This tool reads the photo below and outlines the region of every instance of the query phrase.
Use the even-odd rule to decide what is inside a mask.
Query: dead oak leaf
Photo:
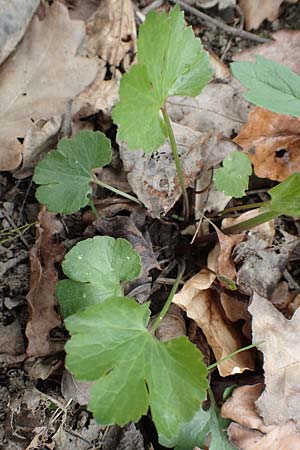
[[[300,422],[300,350],[299,346],[300,334],[300,308],[297,309],[291,320],[286,319],[281,312],[274,307],[271,302],[255,293],[251,304],[249,310],[252,316],[253,342],[259,342],[264,341],[258,347],[264,356],[265,390],[256,402],[259,414],[263,417],[265,425],[281,425],[293,419],[299,428]]]
[[[62,261],[64,254],[64,246],[55,242],[52,235],[60,230],[61,223],[56,219],[54,214],[50,213],[43,207],[38,216],[37,235],[35,244],[30,251],[30,290],[27,296],[30,316],[26,328],[26,335],[28,339],[28,343],[27,352],[28,356],[40,356],[47,355],[53,351],[50,340],[49,334],[52,329],[60,325],[61,321],[55,309],[57,303],[55,293],[58,276],[56,264]]]
[[[49,119],[56,115],[61,115],[65,113],[69,99],[73,98],[86,88],[95,78],[98,69],[96,61],[75,55],[85,35],[84,22],[70,20],[67,8],[59,2],[55,2],[47,11],[46,17],[41,22],[36,16],[32,21],[22,41],[14,54],[9,57],[1,67],[0,72],[1,97],[0,108],[0,126],[1,130],[0,147],[0,170],[14,170],[21,164],[24,147],[22,142],[33,123],[40,119]]]
[[[267,178],[278,181],[282,181],[295,172],[300,172],[300,134],[299,130],[300,124],[300,119],[271,112],[257,106],[249,115],[248,121],[234,141],[241,146],[245,154],[247,154],[253,163],[255,173],[258,177]]]

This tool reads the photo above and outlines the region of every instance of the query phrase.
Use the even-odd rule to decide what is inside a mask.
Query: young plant
[[[237,62],[230,64],[233,74],[249,91],[244,95],[248,101],[277,113],[300,117],[300,77],[288,68],[261,56],[256,56],[256,62]],[[300,173],[295,173],[269,191],[272,200],[257,204],[243,205],[238,208],[230,208],[223,213],[235,210],[250,209],[258,206],[262,208],[259,216],[227,229],[227,232],[236,232],[253,227],[284,214],[295,216],[300,216],[299,204],[300,200]],[[247,156],[239,152],[234,152],[223,161],[223,167],[216,170],[214,179],[217,189],[233,197],[240,197],[244,195],[252,171],[250,161]]]
[[[76,212],[90,202],[90,197],[92,190],[90,183],[95,183],[111,191],[127,198],[133,201],[138,202],[136,198],[126,193],[120,191],[104,183],[95,176],[92,170],[100,168],[110,163],[112,155],[110,140],[106,138],[104,134],[100,132],[86,131],[81,131],[73,139],[63,138],[58,144],[57,149],[50,152],[38,163],[35,169],[33,180],[36,184],[40,185],[36,192],[36,196],[39,202],[47,205],[47,209],[51,212],[70,214]]]
[[[200,39],[196,38],[191,27],[185,28],[183,12],[182,13],[178,4],[168,15],[165,11],[159,14],[155,12],[149,13],[139,31],[137,59],[138,63],[132,66],[131,70],[122,77],[120,87],[120,101],[114,109],[112,115],[115,122],[118,126],[118,138],[127,143],[129,150],[143,150],[147,153],[152,152],[160,147],[168,136],[172,151],[183,196],[185,219],[189,214],[189,207],[183,172],[172,127],[167,110],[166,103],[168,97],[180,95],[195,97],[211,81],[212,73],[209,67],[209,61],[208,54],[203,50]]]
[[[134,300],[123,296],[121,282],[132,280],[138,276],[141,268],[139,255],[126,240],[98,236],[79,243],[69,251],[62,265],[64,273],[70,278],[59,282],[57,292],[61,308],[66,317],[65,324],[72,337],[66,345],[66,366],[78,379],[93,382],[90,394],[89,408],[99,423],[124,425],[130,421],[138,421],[142,415],[147,413],[149,406],[162,444],[168,444],[179,432],[181,424],[188,422],[197,410],[206,396],[208,371],[202,360],[201,352],[184,336],[165,342],[158,341],[147,327],[150,317],[149,304],[140,305]]]

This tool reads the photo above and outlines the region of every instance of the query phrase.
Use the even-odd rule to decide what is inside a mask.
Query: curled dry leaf
[[[266,19],[272,22],[278,17],[281,5],[285,0],[239,0],[239,5],[245,17],[245,25],[247,30],[260,28],[259,27],[265,19]],[[291,3],[293,3],[298,0],[287,0]]]
[[[91,86],[89,87],[76,98],[74,102],[74,109],[77,118],[86,117],[101,111],[106,115],[109,116],[113,107],[117,102],[119,98],[118,90],[121,77],[120,66],[127,71],[129,68],[136,52],[136,28],[133,7],[131,0],[103,0],[99,5],[97,10],[86,23],[87,37],[81,49],[81,54],[89,56],[98,56],[99,71],[97,77]],[[107,78],[107,70],[111,75]]]
[[[266,426],[261,418],[258,414],[255,406],[255,402],[263,389],[263,383],[250,386],[243,386],[235,389],[231,397],[226,401],[221,410],[221,416],[233,420],[227,430],[230,440],[235,447],[240,450],[298,450],[300,445],[300,435],[296,429],[295,423],[291,421],[278,426]]]
[[[242,233],[234,235],[226,235],[217,228],[217,233],[219,241],[220,247],[220,254],[218,258],[218,270],[219,274],[227,277],[232,280],[235,280],[236,276],[236,269],[234,263],[232,259],[232,252],[236,245],[240,243],[244,240],[245,234],[246,233]]]
[[[300,332],[300,309],[298,308],[291,320],[286,319],[281,312],[274,307],[271,302],[255,293],[251,304],[249,310],[252,316],[253,342],[258,342],[263,341],[258,347],[262,352],[264,356],[264,362],[265,382],[266,388],[256,403],[259,413],[263,418],[266,425],[282,425],[290,420],[294,420],[298,428],[300,424],[300,350],[299,346]]]
[[[224,316],[224,313],[219,303],[216,292],[210,288],[216,277],[215,273],[218,273],[218,261],[219,249],[217,245],[209,254],[208,268],[212,270],[204,269],[187,281],[181,291],[174,296],[173,302],[182,308],[187,313],[188,317],[192,318],[202,330],[208,342],[214,353],[216,360],[218,360],[237,350],[243,346],[242,338],[238,331],[228,324]],[[254,363],[250,353],[245,351],[219,364],[218,368],[221,376],[227,376],[238,373],[242,373],[245,370],[254,370]]]
[[[128,180],[139,199],[150,211],[152,216],[156,218],[163,214],[167,213],[181,196],[181,190],[170,146],[168,140],[159,149],[158,151],[152,154],[145,154],[141,151],[132,152],[128,150],[124,143],[120,143],[120,152],[124,165],[125,171],[128,172]],[[226,156],[236,149],[235,144],[231,141],[213,133],[201,133],[190,128],[174,124],[174,133],[183,169],[185,183],[186,187],[193,186],[197,177],[202,171],[220,163]]]
[[[20,165],[25,146],[19,141],[25,138],[27,131],[32,128],[32,123],[40,119],[49,119],[56,115],[61,115],[65,113],[69,99],[77,95],[94,80],[98,69],[96,62],[76,55],[77,50],[84,37],[84,23],[70,20],[66,7],[57,1],[48,10],[45,18],[41,22],[36,16],[32,21],[22,41],[14,54],[5,61],[0,70],[1,97],[0,112],[1,135],[0,144],[0,170],[14,170]]]
[[[239,135],[233,140],[242,147],[244,153],[247,154],[253,164],[255,174],[260,177],[267,178],[278,181],[282,181],[295,172],[300,172],[300,134],[299,129],[300,123],[300,119],[285,115],[277,114],[259,107],[256,107],[249,115],[248,123],[241,129]]]
[[[233,58],[236,61],[250,61],[255,62],[257,55],[263,56],[268,59],[273,60],[288,67],[296,73],[300,73],[300,56],[299,52],[295,52],[295,48],[299,48],[300,42],[300,30],[281,30],[272,34],[272,41],[245,50],[240,53],[235,54]],[[253,1],[251,0],[249,4]]]
[[[30,251],[30,290],[27,296],[30,316],[26,328],[26,335],[28,339],[28,343],[27,352],[28,356],[41,356],[51,354],[55,349],[51,344],[49,336],[50,331],[61,323],[61,321],[55,309],[57,305],[55,293],[56,285],[58,278],[56,264],[62,261],[64,254],[64,246],[55,242],[53,235],[61,230],[61,223],[56,219],[54,214],[48,213],[43,206],[38,216],[38,220],[36,242]]]
[[[186,328],[185,321],[182,314],[181,310],[176,304],[172,304],[169,309],[166,315],[163,319],[160,325],[156,330],[155,335],[159,340],[163,341],[168,341],[177,337],[186,335]],[[150,319],[149,326],[150,331],[151,327],[154,323],[158,315],[157,315]]]

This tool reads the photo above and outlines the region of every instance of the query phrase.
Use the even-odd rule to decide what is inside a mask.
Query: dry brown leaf
[[[77,118],[89,116],[101,111],[108,116],[119,98],[118,90],[121,77],[120,67],[122,66],[123,70],[128,70],[133,60],[136,50],[136,28],[133,7],[131,0],[103,0],[99,5],[98,9],[86,23],[87,37],[81,50],[81,54],[89,56],[97,56],[99,59],[99,71],[96,79],[93,84],[89,87],[78,97],[74,101],[74,109]],[[110,71],[110,78],[107,78],[107,71]]]
[[[182,308],[190,318],[194,320],[201,329],[214,353],[217,361],[244,346],[242,339],[236,330],[226,322],[221,306],[219,305],[217,295],[215,291],[209,288],[216,278],[215,274],[218,270],[218,259],[219,249],[217,245],[209,254],[208,266],[210,270],[204,269],[187,281],[181,291],[174,296],[173,302]],[[221,376],[227,376],[238,373],[242,373],[245,370],[254,370],[254,363],[250,353],[246,351],[238,354],[231,358],[219,364],[218,368]]]
[[[300,30],[281,30],[272,34],[272,41],[244,50],[240,53],[235,54],[233,58],[236,61],[255,61],[257,55],[264,56],[265,58],[273,60],[288,67],[297,73],[300,73],[300,53],[294,50],[300,47]]]
[[[11,0],[8,2],[1,2],[0,7],[0,64],[13,52],[23,36],[35,12],[39,5],[40,0]]]
[[[300,119],[285,115],[277,114],[259,107],[256,107],[249,115],[248,122],[241,130],[239,135],[233,140],[242,147],[244,153],[248,155],[254,167],[254,171],[257,176],[278,181],[282,181],[295,172],[300,172],[300,135],[299,131],[300,123]]]
[[[158,327],[155,332],[155,336],[161,341],[168,341],[177,337],[186,335],[186,327],[184,318],[180,308],[176,304],[171,304],[171,305],[166,315],[163,319]],[[149,328],[150,330],[158,316],[159,315],[154,315],[151,319],[149,323]]]
[[[75,20],[83,20],[85,21],[90,18],[93,13],[98,9],[99,3],[102,0],[58,0],[65,4],[68,8],[70,13],[70,17]]]
[[[242,327],[243,333],[250,341],[252,337],[251,330],[251,316],[248,310],[248,301],[245,300],[245,298],[241,298],[238,294],[236,295],[232,293],[230,294],[226,292],[221,292],[220,297],[220,302],[227,318],[232,322],[236,322],[243,319],[245,323]]]
[[[6,326],[0,323],[0,368],[9,367],[12,363],[15,367],[23,360],[26,355],[24,355],[25,346],[24,345],[24,340],[20,325],[17,319],[10,324]]]
[[[257,29],[265,19],[267,19],[272,22],[278,17],[281,5],[285,0],[239,0],[239,5],[242,10],[245,17],[245,25],[247,30],[253,29]],[[287,0],[291,3],[293,3],[298,0]]]
[[[218,258],[218,271],[220,275],[223,275],[235,281],[236,275],[236,270],[235,265],[232,259],[232,252],[235,246],[241,242],[242,242],[245,236],[245,233],[242,233],[234,235],[226,235],[218,229],[216,229],[220,245],[220,254]]]
[[[255,227],[248,231],[248,236],[254,235],[263,240],[269,245],[273,244],[273,240],[275,235],[275,230],[274,219],[269,221]],[[238,224],[249,219],[253,218],[257,216],[261,213],[260,209],[255,209],[250,211],[245,212],[235,218],[227,218],[223,219],[222,224],[222,229]]]
[[[177,174],[170,146],[168,140],[154,154],[145,154],[141,151],[134,152],[128,151],[125,143],[120,142],[120,154],[124,164],[125,171],[128,172],[128,180],[139,199],[150,211],[152,216],[156,218],[163,214],[167,213],[181,196],[181,191]],[[183,169],[184,179],[186,187],[194,185],[197,177],[202,171],[218,164],[229,154],[236,149],[235,144],[231,141],[213,133],[202,133],[180,125],[174,124],[174,132]]]
[[[48,213],[43,206],[38,216],[37,235],[35,244],[30,251],[30,268],[31,272],[30,281],[30,290],[27,296],[29,307],[30,317],[26,329],[26,335],[28,339],[28,343],[27,352],[28,356],[40,356],[47,355],[55,350],[50,341],[49,334],[51,330],[59,325],[61,321],[55,309],[57,305],[55,294],[56,284],[58,280],[58,276],[56,264],[62,261],[64,254],[64,246],[55,242],[53,235],[61,230],[61,223],[56,219],[54,214]]]
[[[1,97],[0,110],[0,125],[1,129],[0,150],[0,170],[14,170],[21,164],[24,147],[18,139],[24,139],[33,122],[42,119],[48,120],[55,115],[61,115],[65,113],[69,99],[73,98],[94,80],[98,69],[96,62],[76,55],[77,50],[84,37],[84,23],[70,20],[66,6],[56,1],[48,10],[45,20],[40,21],[36,16],[29,27],[25,36],[14,54],[4,62],[0,70]]]
[[[265,390],[257,401],[256,405],[260,414],[263,418],[266,425],[284,424],[290,420],[294,420],[299,427],[300,423],[300,349],[299,345],[300,335],[300,309],[297,310],[291,320],[286,319],[281,312],[274,307],[271,302],[255,293],[249,310],[252,316],[253,342],[257,342],[264,341],[258,346],[264,356]]]
[[[296,430],[294,422],[290,421],[279,426],[266,426],[261,418],[256,411],[255,402],[263,389],[263,383],[250,386],[243,386],[235,389],[231,397],[226,401],[221,410],[221,416],[233,420],[227,431],[231,442],[240,450],[298,450],[300,445],[300,435]]]

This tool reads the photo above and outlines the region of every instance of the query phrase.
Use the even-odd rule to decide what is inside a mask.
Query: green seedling
[[[59,281],[57,293],[60,305],[66,317],[65,324],[72,337],[66,345],[66,367],[80,380],[93,381],[90,396],[89,408],[99,423],[124,425],[130,421],[138,421],[142,415],[147,413],[149,406],[162,444],[166,443],[179,432],[180,425],[190,420],[206,396],[208,371],[202,360],[201,352],[184,336],[165,342],[158,341],[154,336],[155,323],[152,330],[147,329],[150,316],[149,304],[140,305],[134,300],[123,296],[121,282],[130,280],[138,276],[141,268],[139,255],[126,240],[100,236],[80,242],[66,256],[62,267],[69,280]]]
[[[33,180],[36,184],[40,185],[36,192],[36,196],[39,202],[47,205],[47,209],[51,212],[70,214],[76,212],[90,202],[90,196],[92,192],[91,183],[94,183],[113,192],[125,197],[138,203],[137,199],[106,184],[97,178],[93,171],[110,163],[112,155],[110,139],[109,141],[102,132],[80,131],[73,139],[63,138],[59,143],[57,149],[50,152],[38,163],[35,169]]]
[[[252,168],[251,163],[248,157],[241,152],[235,151],[226,157],[223,161],[223,166],[215,171],[214,177],[214,181],[217,189],[222,192],[226,195],[237,198],[243,197],[245,195],[245,191],[248,187],[249,182],[249,178],[252,173]]]
[[[182,168],[172,127],[167,110],[166,103],[168,97],[181,95],[194,97],[199,94],[212,78],[212,73],[209,67],[209,60],[208,55],[203,49],[200,40],[195,37],[191,27],[185,27],[183,14],[178,5],[168,14],[152,12],[148,14],[144,24],[140,28],[138,42],[137,64],[133,66],[129,72],[122,77],[120,87],[120,101],[114,109],[112,115],[115,122],[118,126],[118,139],[126,142],[129,150],[144,150],[147,154],[157,149],[169,138],[184,202],[184,217],[188,218],[188,200]]]

